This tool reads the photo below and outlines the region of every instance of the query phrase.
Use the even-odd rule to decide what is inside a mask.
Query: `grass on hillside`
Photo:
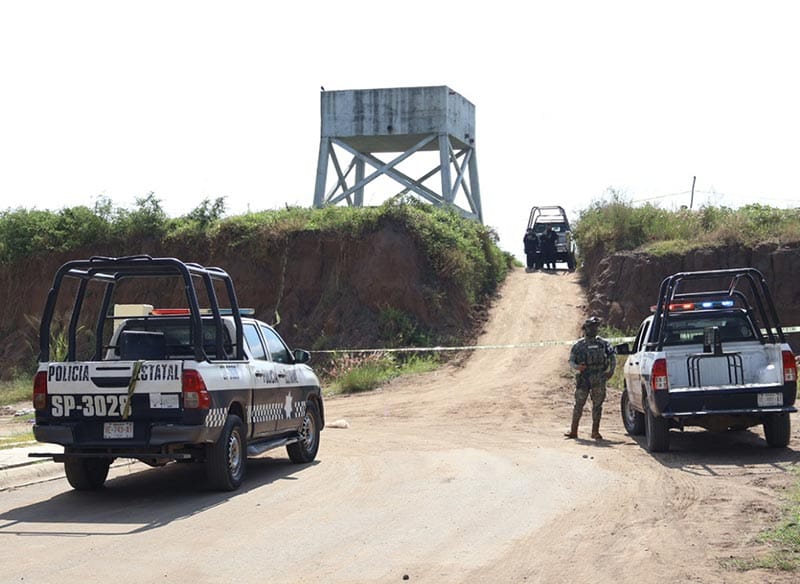
[[[493,291],[504,278],[514,256],[501,251],[497,245],[498,236],[492,229],[476,221],[465,219],[455,209],[430,205],[412,197],[395,197],[376,207],[353,207],[331,206],[320,209],[300,207],[261,211],[225,218],[224,198],[202,201],[197,208],[178,218],[169,218],[153,192],[137,199],[134,209],[118,208],[107,198],[99,197],[92,208],[81,206],[55,211],[17,208],[0,211],[0,265],[38,254],[67,251],[86,247],[126,249],[133,238],[159,239],[166,243],[196,244],[201,239],[204,245],[234,247],[255,241],[265,253],[272,253],[266,242],[280,242],[300,231],[331,232],[357,238],[390,222],[404,227],[417,241],[421,251],[429,257],[433,268],[443,277],[460,283],[472,302]]]
[[[345,354],[334,357],[330,366],[323,372],[323,376],[326,395],[346,394],[373,390],[392,379],[401,375],[420,373],[435,370],[439,365],[439,361],[436,357],[425,355],[421,356],[405,354],[402,358],[392,353],[369,353],[367,354]]]
[[[756,203],[733,209],[722,206],[705,206],[695,210],[686,209],[668,210],[652,204],[635,206],[616,191],[610,190],[605,198],[598,200],[582,211],[573,231],[576,243],[582,252],[600,251],[605,254],[626,250],[641,249],[655,255],[681,254],[694,249],[736,244],[751,246],[764,242],[786,243],[800,241],[800,209],[780,209]]]

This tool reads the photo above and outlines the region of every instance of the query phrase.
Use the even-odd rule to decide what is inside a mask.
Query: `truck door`
[[[628,356],[624,369],[624,375],[630,401],[638,408],[642,408],[643,403],[641,385],[642,381],[641,377],[642,353],[646,344],[652,319],[648,318],[641,324],[633,343],[632,350],[632,354]]]
[[[274,365],[278,380],[283,409],[277,420],[277,431],[283,431],[296,430],[302,420],[303,396],[292,354],[289,349],[277,333],[269,327],[262,324],[260,330],[266,342],[270,357]]]
[[[261,436],[275,432],[281,405],[278,379],[274,364],[268,358],[268,354],[254,323],[243,323],[243,334],[252,356],[250,363],[253,378],[251,406],[247,415],[253,428],[253,436]]]

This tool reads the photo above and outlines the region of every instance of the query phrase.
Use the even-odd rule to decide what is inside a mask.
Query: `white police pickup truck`
[[[316,456],[325,416],[319,380],[306,363],[311,355],[305,350],[291,350],[271,326],[242,314],[230,276],[220,268],[208,268],[170,258],[154,258],[142,255],[118,258],[98,257],[68,262],[57,271],[41,320],[39,366],[34,379],[35,436],[38,441],[63,445],[64,453],[38,454],[64,463],[67,479],[76,490],[97,489],[105,483],[110,464],[117,458],[133,458],[158,467],[173,461],[204,463],[209,484],[224,491],[239,488],[245,476],[246,458],[283,445],[294,463],[310,463]],[[147,305],[113,303],[117,295],[128,298],[174,290],[176,285],[184,292],[187,308],[154,309]],[[66,305],[58,294],[71,286],[75,289],[74,301],[62,331],[57,335],[56,313]],[[220,309],[217,292],[220,288],[229,302]],[[209,308],[200,308],[202,299]]]
[[[795,358],[785,338],[763,275],[753,268],[677,273],[662,282],[654,314],[646,318],[639,328],[632,347],[626,344],[617,345],[617,353],[629,355],[624,368],[624,389],[621,399],[622,418],[626,429],[631,435],[645,434],[645,445],[650,452],[669,450],[670,429],[693,425],[716,431],[763,425],[767,445],[785,448],[791,436],[790,413],[796,411],[797,373]]]

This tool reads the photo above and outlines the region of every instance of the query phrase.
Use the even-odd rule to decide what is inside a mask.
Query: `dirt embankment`
[[[789,246],[779,246],[775,244],[763,244],[754,248],[735,246],[692,251],[684,255],[673,254],[658,257],[639,252],[622,252],[603,257],[595,255],[589,258],[583,268],[583,277],[588,290],[589,307],[592,312],[601,315],[610,325],[623,330],[635,329],[650,310],[650,306],[655,304],[661,281],[666,277],[677,272],[748,267],[757,268],[766,278],[783,326],[800,324],[800,282],[793,276],[800,271],[800,243]]]
[[[389,224],[358,238],[345,234],[314,231],[299,231],[278,240],[264,238],[243,244],[199,239],[191,244],[171,244],[160,241],[141,241],[121,249],[86,249],[26,259],[0,272],[0,360],[4,364],[0,376],[9,377],[32,366],[38,349],[38,323],[54,273],[63,262],[95,255],[118,256],[137,254],[179,258],[185,261],[224,268],[233,277],[240,306],[255,308],[257,318],[274,324],[292,345],[315,349],[332,349],[380,346],[405,341],[411,332],[436,342],[463,341],[474,331],[479,320],[472,302],[455,280],[434,269],[414,238],[400,226]],[[152,302],[152,297],[143,286],[122,284],[117,302]],[[177,285],[166,299],[172,306],[186,306],[182,288]],[[97,303],[101,290],[88,297]],[[66,303],[58,309],[65,315],[68,307]],[[93,323],[86,323],[87,330],[93,330]]]

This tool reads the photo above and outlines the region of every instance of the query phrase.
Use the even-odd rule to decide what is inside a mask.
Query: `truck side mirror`
[[[306,363],[310,360],[311,355],[308,351],[301,349],[295,349],[293,352],[294,362],[299,364]]]
[[[631,351],[630,347],[628,343],[623,343],[616,345],[614,348],[617,354],[620,355],[630,355]]]

